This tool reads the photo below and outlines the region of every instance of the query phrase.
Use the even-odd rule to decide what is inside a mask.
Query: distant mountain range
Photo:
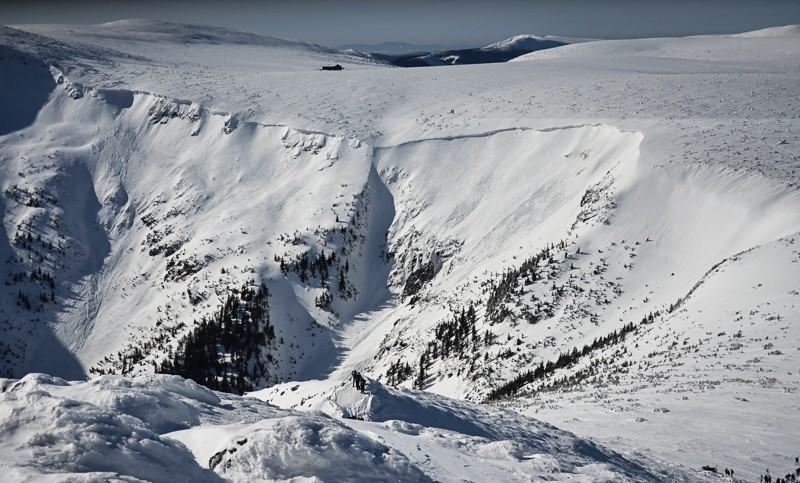
[[[375,44],[349,44],[336,47],[337,50],[353,50],[359,52],[386,55],[403,55],[420,54],[447,50],[469,48],[465,45],[420,44],[411,44],[403,42],[395,41],[393,42],[386,42]]]
[[[399,67],[417,67],[451,65],[480,64],[505,62],[525,54],[540,50],[553,48],[583,40],[557,37],[526,35],[518,35],[502,41],[482,47],[474,48],[447,48],[443,49],[437,46],[424,46],[392,42],[374,45],[348,46],[349,50],[365,53],[373,59],[383,61]]]

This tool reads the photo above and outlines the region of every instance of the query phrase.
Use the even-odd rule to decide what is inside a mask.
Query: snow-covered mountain
[[[482,64],[506,62],[517,57],[536,51],[554,48],[573,43],[586,41],[586,39],[576,39],[560,37],[525,35],[518,35],[502,41],[478,48],[452,49],[428,52],[423,54],[415,53],[411,55],[373,55],[376,59],[384,60],[394,65],[402,67],[418,67],[452,65]]]
[[[312,474],[324,479],[351,478],[332,469],[360,447],[387,479],[584,479],[588,481],[681,481],[702,479],[701,466],[735,467],[737,477],[755,479],[764,468],[788,468],[797,420],[800,193],[797,186],[799,48],[791,27],[751,35],[585,42],[534,52],[509,63],[426,69],[393,69],[319,46],[218,29],[147,21],[126,21],[96,26],[0,26],[0,257],[5,260],[0,298],[0,374],[13,379],[2,382],[5,442],[2,451],[18,480],[49,472],[112,472],[152,480],[152,473],[120,473],[122,467],[150,466],[162,448],[178,466],[197,458],[186,478],[289,478],[302,475],[259,460],[302,438],[307,452],[327,462]],[[67,455],[95,455],[94,443],[108,439],[132,443],[105,466]],[[154,421],[180,386],[187,386],[178,413],[196,415],[180,424]],[[120,412],[95,442],[70,447],[84,425]],[[172,372],[224,391],[244,392],[282,408],[209,391],[155,372]],[[366,396],[345,387],[353,369],[371,379]],[[112,373],[89,382],[68,383],[33,371],[74,380]],[[125,395],[102,395],[105,387],[131,387]],[[342,72],[322,72],[320,65],[343,64]]]

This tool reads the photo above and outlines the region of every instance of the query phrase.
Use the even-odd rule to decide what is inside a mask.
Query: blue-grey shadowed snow
[[[30,338],[36,345],[29,352],[36,355],[16,370],[14,376],[19,377],[32,373],[44,373],[70,380],[82,380],[85,376],[85,371],[79,362],[65,346],[61,340],[55,336],[50,325],[42,321],[38,328],[39,336]]]
[[[133,105],[134,95],[132,91],[126,90],[98,90],[98,96],[108,104],[116,107],[120,109],[125,109],[129,108]]]
[[[336,356],[336,351],[331,332],[326,330],[316,330],[314,337],[313,356],[302,352],[297,365],[297,371],[292,380],[304,381],[318,378],[331,373],[338,365],[339,361]],[[288,281],[284,280],[268,280],[266,283],[270,293],[270,312],[275,313],[286,313],[290,319],[305,324],[312,324],[300,301],[297,297]]]
[[[82,379],[85,371],[75,357],[53,333],[51,325],[47,323],[47,313],[41,313],[32,319],[38,319],[39,323],[30,323],[23,328],[38,334],[28,339],[35,342],[37,347],[28,347],[24,354],[20,354],[24,360],[19,361],[11,360],[14,377],[20,377],[30,372],[44,372],[33,367],[47,367],[47,372],[57,376],[75,379]],[[22,322],[6,320],[9,315],[3,307],[14,307],[17,303],[10,298],[14,296],[13,290],[5,293],[0,293],[0,326],[3,330],[0,334],[0,349],[5,357],[14,357],[5,353],[6,347],[18,354],[17,339],[8,322]],[[0,222],[0,260],[7,261],[16,255],[8,241],[9,237],[4,224]],[[6,205],[0,198],[0,219],[5,219]],[[29,358],[31,354],[46,354],[44,358],[37,357],[24,361],[26,354]]]
[[[370,169],[368,177],[366,190],[369,206],[366,224],[367,228],[363,253],[354,263],[358,266],[356,271],[362,275],[357,275],[355,281],[358,294],[353,302],[334,306],[343,322],[350,321],[359,314],[364,314],[383,306],[391,300],[392,294],[388,287],[388,280],[394,263],[392,259],[387,260],[389,251],[387,237],[396,213],[394,199],[390,191],[381,178],[373,164]]]
[[[55,335],[49,332],[47,337],[36,339],[36,344],[29,352],[37,356],[29,361],[15,374],[19,376],[33,372],[40,372],[68,379],[82,379],[85,375],[85,370],[71,354],[77,353],[91,332],[101,301],[97,295],[96,279],[105,259],[110,252],[110,243],[106,233],[97,220],[101,205],[95,192],[92,175],[82,161],[77,160],[65,170],[53,190],[59,194],[59,203],[63,210],[62,226],[67,236],[76,242],[66,244],[65,249],[73,264],[71,270],[61,273],[62,279],[55,279],[59,287],[71,286],[74,292],[61,297],[61,303],[68,307],[72,304],[74,298],[86,297],[85,311],[77,316],[83,323],[64,325],[48,305],[40,316],[52,327],[58,327],[69,340],[69,352]]]
[[[0,136],[20,130],[32,124],[38,114],[40,109],[44,106],[55,87],[55,82],[47,67],[39,60],[28,54],[23,53],[7,46],[0,46]]]
[[[66,169],[58,190],[63,201],[63,216],[62,220],[64,228],[78,243],[84,253],[77,260],[82,260],[73,276],[78,278],[95,273],[102,269],[104,260],[110,251],[110,243],[104,230],[98,221],[98,215],[102,206],[96,194],[92,175],[83,162],[77,161]]]

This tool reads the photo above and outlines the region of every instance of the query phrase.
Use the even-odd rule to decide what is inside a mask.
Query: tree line
[[[660,312],[654,312],[644,317],[638,326],[632,322],[607,335],[596,339],[590,344],[586,344],[580,349],[574,347],[571,352],[561,353],[555,361],[542,362],[534,369],[523,372],[513,379],[491,391],[486,398],[486,402],[512,397],[526,385],[549,376],[559,369],[566,368],[578,362],[579,359],[590,354],[595,351],[618,343],[624,340],[625,336],[637,329],[639,325],[650,323],[658,316]]]

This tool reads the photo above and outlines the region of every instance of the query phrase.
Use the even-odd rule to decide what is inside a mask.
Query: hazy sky
[[[351,0],[342,1],[302,0],[269,1],[265,0],[144,0],[136,2],[111,0],[37,1],[4,0],[0,5],[0,24],[43,23],[96,23],[129,18],[147,18],[221,26],[281,37],[299,39],[332,46],[350,43],[376,43],[384,41],[454,45],[483,45],[522,33],[604,38],[675,36],[709,33],[732,33],[773,26],[800,23],[800,0],[497,0],[493,1]]]

